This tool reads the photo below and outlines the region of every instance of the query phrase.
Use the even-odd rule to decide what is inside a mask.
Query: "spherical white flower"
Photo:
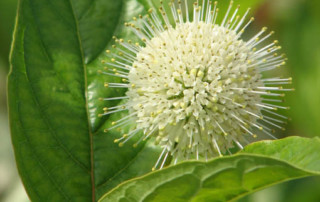
[[[279,124],[285,122],[276,118],[288,119],[274,111],[280,108],[287,108],[270,103],[282,101],[276,98],[285,96],[277,91],[286,91],[292,89],[283,89],[279,84],[291,84],[291,78],[263,78],[262,73],[273,69],[285,64],[285,57],[276,53],[280,48],[275,41],[263,47],[258,46],[274,33],[264,34],[268,29],[264,28],[249,41],[243,41],[240,36],[253,20],[245,21],[249,8],[243,17],[237,16],[239,5],[232,14],[232,1],[222,21],[217,23],[218,10],[216,1],[213,5],[210,1],[203,0],[202,5],[194,4],[193,15],[188,12],[188,5],[186,1],[182,6],[181,1],[168,3],[172,19],[172,23],[169,16],[169,11],[160,6],[161,17],[157,16],[156,11],[150,10],[148,16],[144,18],[140,16],[140,27],[131,23],[126,23],[143,42],[143,46],[119,39],[115,39],[120,45],[119,54],[111,56],[111,62],[106,62],[108,66],[114,68],[111,73],[106,70],[105,74],[121,78],[122,83],[106,83],[105,87],[128,88],[127,96],[121,97],[105,98],[105,100],[122,99],[128,100],[124,105],[114,107],[100,115],[107,115],[125,110],[129,110],[129,115],[121,120],[115,121],[112,129],[133,120],[137,127],[121,138],[114,141],[122,145],[141,130],[144,134],[143,139],[155,136],[156,142],[164,149],[155,166],[162,168],[169,154],[173,157],[175,163],[179,160],[195,158],[209,158],[224,153],[235,144],[242,148],[247,136],[258,137],[254,132],[258,130],[272,137],[272,127],[283,129]]]

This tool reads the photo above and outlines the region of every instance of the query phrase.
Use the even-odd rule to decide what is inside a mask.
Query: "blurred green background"
[[[320,1],[314,0],[266,0],[259,4],[259,9],[255,10],[254,14],[257,20],[251,29],[257,29],[257,27],[267,26],[271,29],[276,31],[276,38],[278,39],[289,59],[286,69],[278,73],[284,75],[288,75],[293,76],[295,92],[290,94],[286,97],[286,102],[292,109],[286,112],[292,119],[287,128],[286,134],[278,134],[277,137],[296,135],[309,137],[320,136]],[[13,153],[10,138],[6,105],[6,77],[9,70],[9,54],[17,4],[17,0],[0,0],[0,201],[11,202],[29,201],[26,195],[19,179],[15,165]],[[320,177],[314,177],[289,182],[264,190],[240,200],[242,202],[320,202]]]

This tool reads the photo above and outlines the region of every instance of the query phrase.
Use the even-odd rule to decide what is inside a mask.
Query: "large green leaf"
[[[179,164],[124,183],[105,195],[100,200],[101,202],[112,201],[158,201],[175,201],[225,201],[234,200],[248,194],[274,184],[297,178],[313,175],[320,175],[320,138],[309,139],[296,137],[291,137],[282,140],[270,141],[261,141],[248,146],[242,151],[236,155],[217,158],[207,162],[192,161]]]
[[[157,148],[149,144],[133,148],[133,140],[122,148],[113,143],[114,138],[121,136],[121,132],[104,133],[103,129],[111,124],[108,118],[97,118],[103,106],[110,104],[97,101],[99,97],[123,93],[104,89],[103,82],[110,78],[97,74],[97,70],[102,68],[101,61],[105,47],[112,45],[110,41],[113,34],[128,38],[132,36],[122,28],[123,22],[143,11],[143,7],[134,0],[115,1],[109,0],[57,0],[53,1],[41,0],[20,0],[11,57],[11,70],[8,81],[10,122],[13,142],[18,168],[21,178],[32,201],[94,201],[104,193],[123,181],[143,174],[150,171],[158,156]]]

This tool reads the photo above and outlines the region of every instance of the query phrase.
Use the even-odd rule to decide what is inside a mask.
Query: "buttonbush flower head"
[[[216,2],[203,0],[200,4],[199,0],[192,5],[185,1],[170,1],[166,10],[163,4],[158,10],[150,9],[148,15],[144,17],[134,18],[135,23],[125,23],[140,39],[140,43],[114,38],[119,45],[113,47],[118,53],[114,55],[114,51],[106,50],[110,58],[106,63],[107,68],[101,73],[119,78],[120,82],[112,83],[104,83],[107,88],[127,88],[126,96],[102,98],[106,100],[125,100],[124,104],[104,109],[102,116],[127,110],[129,115],[115,122],[107,131],[133,122],[136,126],[122,137],[115,140],[121,146],[141,131],[144,135],[137,143],[150,137],[155,137],[155,142],[163,148],[162,152],[154,168],[162,168],[170,154],[174,162],[189,159],[207,159],[227,152],[236,145],[240,148],[254,138],[263,133],[273,138],[274,128],[283,129],[281,125],[287,118],[274,111],[280,108],[285,108],[276,103],[282,102],[283,92],[291,90],[279,85],[291,84],[291,78],[271,77],[273,78],[263,78],[263,72],[269,71],[284,65],[286,60],[283,55],[278,55],[277,51],[281,48],[276,40],[261,47],[273,33],[264,28],[247,41],[241,39],[243,33],[254,19],[247,19],[250,8],[243,16],[238,16],[239,6],[234,9],[232,0],[223,18],[218,18],[219,10]],[[193,13],[189,12],[189,7],[193,5]]]

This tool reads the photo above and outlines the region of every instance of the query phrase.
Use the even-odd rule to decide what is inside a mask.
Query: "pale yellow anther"
[[[181,102],[180,105],[180,107],[184,109],[186,106],[184,102]]]
[[[218,108],[219,107],[216,106],[212,107],[212,110],[215,112],[219,111],[218,110]]]
[[[204,76],[204,72],[200,71],[198,71],[197,76],[199,77],[203,77]]]
[[[142,88],[140,88],[136,91],[139,93],[142,93],[143,92]]]
[[[195,68],[191,69],[190,74],[196,76],[197,72],[197,69],[193,69]]]
[[[210,99],[213,103],[217,103],[218,101],[217,97],[211,97]]]

